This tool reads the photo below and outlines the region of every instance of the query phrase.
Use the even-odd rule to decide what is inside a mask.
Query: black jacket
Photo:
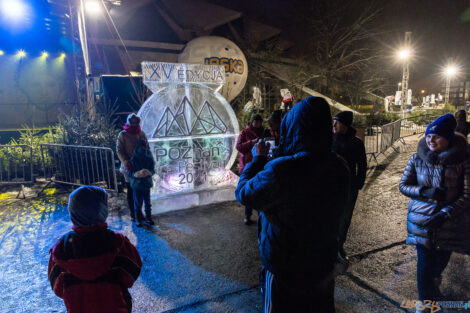
[[[450,149],[439,154],[429,150],[424,138],[419,142],[418,153],[412,156],[406,167],[399,186],[402,193],[411,198],[408,208],[408,216],[407,227],[408,233],[407,244],[420,244],[438,249],[448,250],[470,254],[470,157],[466,151],[467,143],[461,136],[455,136]],[[441,210],[449,213],[451,218],[435,231],[423,226],[431,216]],[[442,187],[446,189],[446,201],[439,202],[421,197],[423,187]]]
[[[333,141],[332,150],[346,160],[350,170],[352,183],[351,187],[359,190],[363,188],[365,181],[367,169],[367,161],[364,144],[361,139],[356,137],[356,131],[353,127],[349,127],[347,134],[334,134]]]
[[[246,167],[240,178],[236,193],[237,200],[248,207],[260,208],[260,252],[263,265],[271,272],[276,273],[290,271],[321,271],[320,268],[326,269],[320,275],[326,275],[332,267],[337,255],[337,241],[340,216],[348,197],[349,187],[349,172],[344,161],[331,151],[332,126],[328,105],[324,99],[309,97],[295,105],[282,121],[280,145],[276,152],[278,157],[268,163],[266,157],[257,156]]]

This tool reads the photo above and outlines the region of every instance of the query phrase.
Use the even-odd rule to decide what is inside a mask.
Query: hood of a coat
[[[325,99],[311,96],[306,98],[295,105],[283,119],[281,123],[280,134],[280,140],[279,147],[276,152],[276,156],[286,156],[293,155],[299,152],[313,152],[322,155],[330,152],[332,143],[332,120],[329,106]]]
[[[439,163],[447,165],[453,164],[460,163],[466,159],[467,153],[467,143],[465,139],[461,136],[456,135],[452,140],[451,145],[449,149],[443,152],[439,153],[434,152],[430,150],[426,143],[426,138],[421,139],[418,145],[417,153],[421,159],[431,164],[439,164]]]
[[[73,259],[64,259],[63,244],[60,240],[57,245],[53,247],[52,254],[53,259],[55,263],[77,278],[84,280],[94,280],[106,273],[111,267],[116,257],[124,243],[120,236],[115,236],[115,248],[112,252],[103,254],[93,257]]]

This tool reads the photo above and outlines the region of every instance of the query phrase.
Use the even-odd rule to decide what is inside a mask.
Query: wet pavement
[[[133,226],[126,211],[112,212],[108,220],[109,227],[126,235],[137,248],[144,262],[141,275],[131,290],[135,312],[262,312],[262,300],[259,292],[258,273],[260,265],[256,240],[256,225],[243,226],[243,207],[234,201],[187,210],[163,214],[156,217],[156,227],[143,229]],[[408,200],[398,192],[398,183],[406,163],[416,148],[416,138],[409,138],[406,145],[398,145],[399,152],[389,151],[386,158],[382,157],[382,163],[369,173],[367,186],[360,194],[345,248],[350,255],[352,263],[347,273],[337,278],[335,295],[337,312],[412,312],[400,306],[403,301],[416,299],[416,253],[414,247],[403,244],[406,237],[406,207]],[[50,248],[60,236],[70,230],[71,224],[66,207],[66,191],[49,188],[44,196],[15,199],[16,193],[0,193],[0,312],[64,312],[65,308],[61,299],[57,298],[51,290],[47,277],[47,266]],[[448,267],[445,271],[441,290],[448,300],[470,301],[470,257],[454,254]]]

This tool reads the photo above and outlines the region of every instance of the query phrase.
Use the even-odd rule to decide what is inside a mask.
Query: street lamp
[[[13,19],[17,19],[22,16],[25,12],[26,10],[25,6],[23,2],[18,0],[3,0],[1,4],[1,8],[3,15],[9,18]]]
[[[446,78],[446,86],[445,103],[447,104],[449,103],[450,93],[450,87],[451,79],[456,76],[459,70],[459,68],[454,64],[450,64],[446,66],[444,70],[444,74]]]
[[[409,62],[413,54],[413,51],[411,47],[411,32],[405,32],[405,38],[404,45],[401,49],[397,51],[397,59],[403,63],[401,97],[402,111],[403,119],[405,116],[405,102],[407,98],[408,87],[409,79]]]
[[[83,4],[85,5],[85,9],[88,14],[95,16],[101,14],[102,10],[102,7],[99,1],[95,0],[88,0]]]
[[[397,54],[397,58],[402,61],[406,61],[407,60],[411,57],[412,53],[412,52],[411,48],[407,47],[404,47],[398,51]]]

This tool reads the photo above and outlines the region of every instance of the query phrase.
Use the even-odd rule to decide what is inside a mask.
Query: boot
[[[150,225],[154,225],[155,224],[151,216],[151,213],[150,212],[146,212],[146,219],[145,217],[146,222]]]

